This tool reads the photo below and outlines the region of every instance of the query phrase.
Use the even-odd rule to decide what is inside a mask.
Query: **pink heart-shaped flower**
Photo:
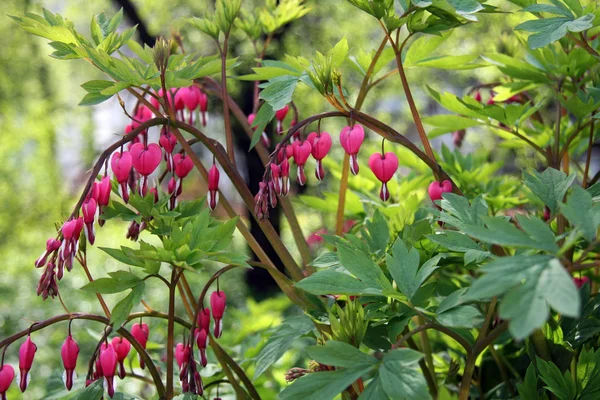
[[[115,152],[111,159],[111,167],[114,174],[116,178],[119,183],[126,182],[129,178],[130,173],[133,165],[132,162],[132,157],[130,153],[126,151],[122,152]]]
[[[428,192],[429,196],[432,201],[441,200],[443,193],[452,192],[453,189],[452,184],[449,180],[444,180],[443,182],[439,182],[435,181],[430,184],[428,188]]]
[[[369,166],[372,171],[378,180],[384,183],[388,182],[392,178],[394,174],[397,170],[399,164],[397,156],[393,152],[388,152],[384,154],[378,153],[374,153],[369,159]]]
[[[344,127],[340,133],[340,142],[347,154],[352,155],[357,154],[364,140],[365,133],[364,132],[364,128],[360,125],[356,124],[353,126],[348,126]]]
[[[175,173],[179,178],[185,178],[189,173],[193,169],[194,165],[191,159],[182,154],[178,153],[173,158]]]
[[[143,176],[148,176],[154,172],[160,163],[162,158],[162,152],[160,147],[156,144],[152,143],[145,147],[143,143],[136,143],[131,147],[130,151],[134,168]]]
[[[300,166],[305,164],[309,157],[310,157],[312,148],[311,144],[307,141],[299,142],[301,141],[295,141],[292,146],[293,150],[293,155],[295,163]]]
[[[307,137],[307,141],[311,144],[312,148],[312,156],[317,160],[322,160],[328,153],[331,148],[332,144],[332,140],[330,134],[326,132],[321,132],[320,135],[315,132],[311,132]]]

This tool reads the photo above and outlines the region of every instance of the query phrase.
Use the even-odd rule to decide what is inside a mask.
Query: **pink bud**
[[[434,202],[442,199],[442,193],[452,192],[453,188],[452,187],[452,183],[448,180],[444,180],[443,182],[439,182],[435,181],[429,185],[428,192],[430,199]]]
[[[119,365],[119,370],[118,374],[120,379],[124,379],[126,375],[124,365],[124,361],[129,353],[131,349],[131,344],[127,339],[119,337],[114,337],[111,342],[112,345],[116,352]]]
[[[112,344],[103,343],[101,346],[99,360],[102,371],[102,375],[105,379],[107,385],[107,389],[108,393],[111,398],[114,396],[114,377],[117,364],[118,358],[117,354]]]
[[[72,387],[73,383],[74,375],[74,371],[76,367],[79,351],[79,347],[70,334],[69,334],[65,340],[61,348],[61,356],[63,364],[65,371],[65,384],[66,388],[70,391]]]
[[[132,167],[132,157],[130,153],[126,151],[122,152],[122,153],[117,151],[112,155],[111,162],[111,168],[116,178],[119,183],[127,182],[129,178]]]
[[[100,207],[108,205],[109,203],[111,191],[112,188],[110,179],[107,175],[100,180],[100,182],[96,182],[98,190],[98,194],[97,203]]]
[[[185,178],[189,173],[193,169],[194,165],[190,157],[184,155],[177,153],[179,154],[175,154],[173,158],[175,175],[176,175],[180,178]]]
[[[15,376],[14,368],[8,364],[2,364],[0,367],[0,395],[2,400],[6,400],[6,394]]]
[[[145,349],[149,336],[149,328],[147,324],[143,323],[132,324],[131,333],[132,335],[141,346]],[[139,360],[140,362],[140,366],[143,370],[145,368],[145,364],[141,356]]]
[[[222,333],[222,319],[226,306],[226,294],[222,291],[215,291],[211,294],[210,301],[212,311],[212,315],[215,322],[214,330],[214,334],[215,338],[219,338]]]
[[[482,97],[480,92],[481,91],[477,90],[474,95],[474,98],[477,102],[481,102],[482,101]]]
[[[219,178],[220,174],[218,169],[214,163],[208,173],[208,189],[207,200],[209,208],[213,211],[216,207],[218,202],[218,190]]]
[[[32,342],[30,336],[28,336],[25,342],[20,346],[19,353],[19,358],[20,380],[19,386],[21,391],[25,393],[28,383],[28,374],[30,369],[31,369],[35,354],[37,350],[37,346]]]
[[[253,113],[252,113],[248,115],[247,120],[250,126],[252,126],[253,123],[255,119],[256,115]],[[254,128],[251,129],[255,130],[255,126]]]

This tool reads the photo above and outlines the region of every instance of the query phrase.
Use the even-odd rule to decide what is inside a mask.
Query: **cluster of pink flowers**
[[[202,308],[198,314],[196,323],[197,327],[194,332],[193,339],[177,344],[175,350],[175,358],[179,368],[179,376],[182,387],[184,393],[193,393],[199,395],[203,395],[203,382],[196,363],[194,359],[193,348],[193,342],[194,340],[199,351],[200,367],[207,367],[207,362],[206,351],[210,334],[211,310],[214,323],[213,334],[215,338],[219,338],[222,333],[222,320],[226,306],[226,296],[223,291],[217,290],[212,293],[210,297],[210,308]]]
[[[118,194],[127,205],[129,201],[131,193],[137,192],[141,196],[152,194],[157,203],[159,199],[158,186],[150,184],[150,178],[164,159],[167,171],[172,175],[167,186],[169,198],[169,209],[174,209],[177,205],[177,199],[182,193],[182,182],[195,166],[189,156],[181,152],[173,154],[177,143],[175,135],[166,128],[162,129],[158,143],[149,143],[147,130],[140,131],[130,142],[127,151],[122,147],[113,153],[110,159],[110,166],[117,184]],[[44,298],[55,297],[58,293],[58,280],[62,279],[65,268],[70,271],[78,251],[81,232],[83,231],[89,243],[93,245],[96,237],[95,222],[103,226],[102,209],[109,204],[112,187],[111,179],[105,169],[103,177],[92,185],[81,206],[81,216],[67,220],[61,228],[59,238],[48,239],[45,252],[34,262],[37,268],[46,267],[38,285],[37,293]],[[201,115],[201,121],[205,125],[208,101],[205,93],[195,86],[169,91],[169,98],[178,116],[183,119],[188,112],[188,122],[193,123],[193,114],[198,108]],[[213,165],[209,172],[208,193],[208,206],[212,211],[216,208],[218,201],[219,172],[213,160]],[[126,135],[154,116],[149,108],[143,105],[138,105],[133,120],[125,129]],[[126,236],[135,241],[145,226],[143,222],[132,221]],[[155,108],[159,106],[158,101],[152,96],[151,101]],[[162,91],[157,94],[162,97]]]

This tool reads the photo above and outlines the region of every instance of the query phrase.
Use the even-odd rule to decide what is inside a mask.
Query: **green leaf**
[[[261,137],[262,133],[265,129],[267,124],[275,117],[275,112],[273,108],[269,103],[265,102],[260,107],[257,113],[253,122],[252,127],[254,130],[249,150],[251,150],[259,141]]]
[[[114,325],[112,326],[117,328],[121,326],[125,321],[129,315],[131,311],[134,306],[139,304],[143,295],[145,287],[144,281],[140,281],[131,291],[128,295],[116,304],[111,313],[111,323]]]
[[[86,400],[100,398],[102,397],[104,393],[103,380],[97,380],[77,393],[71,400]]]
[[[348,53],[349,48],[348,46],[348,42],[345,36],[330,50],[332,65],[334,68],[340,66],[346,58]]]
[[[109,294],[118,293],[124,291],[133,287],[137,286],[140,280],[134,281],[121,281],[117,279],[113,278],[99,278],[83,286],[81,289],[92,293]]]
[[[384,392],[381,382],[378,376],[377,376],[368,384],[363,392],[359,397],[358,400],[387,400],[391,398]]]
[[[131,252],[134,250],[123,246],[122,245],[121,249],[115,249],[111,248],[99,247],[99,249],[103,251],[108,254],[108,255],[125,264],[134,266],[139,267],[144,267],[144,261],[129,256],[125,252]]]
[[[93,80],[85,83],[80,86],[85,90],[90,93],[98,93],[105,89],[110,87],[114,85],[116,83],[115,82],[103,80]]]
[[[85,106],[96,105],[101,103],[111,98],[114,95],[103,95],[99,93],[89,93],[84,96],[84,98],[80,101],[79,105],[81,106]]]
[[[374,367],[361,365],[361,366],[333,371],[310,373],[302,377],[286,388],[279,394],[279,398],[283,400],[305,400],[309,398],[323,400],[330,400],[344,390],[359,378],[369,372]]]
[[[338,255],[341,265],[365,284],[369,284],[373,287],[377,287],[383,289],[392,289],[392,286],[385,276],[381,268],[371,259],[369,255],[353,246],[342,243],[338,244]]]
[[[567,371],[564,376],[563,376],[558,368],[554,363],[550,363],[536,356],[536,362],[542,381],[546,384],[545,388],[554,393],[559,400],[571,400],[575,399],[576,393],[576,388],[570,377],[570,373]]]
[[[483,322],[484,318],[480,310],[474,306],[469,305],[455,307],[447,311],[438,314],[436,318],[439,323],[445,326],[455,328],[475,328],[480,326]]]
[[[260,99],[264,100],[276,111],[281,109],[291,102],[292,96],[299,81],[297,76],[281,76],[272,79],[265,83],[258,85],[263,89],[260,93]]]
[[[419,288],[434,271],[438,268],[437,263],[441,256],[439,255],[429,260],[419,269],[420,258],[418,250],[414,248],[408,249],[402,240],[398,237],[392,248],[392,255],[387,255],[386,260],[388,269],[397,285],[399,290],[408,297],[412,298]]]
[[[256,368],[254,374],[254,379],[256,379],[273,364],[283,356],[286,351],[290,350],[291,346],[295,340],[314,329],[313,321],[304,316],[293,318],[289,318],[285,321],[271,333],[268,340],[262,348],[256,358]]]
[[[554,213],[557,211],[559,203],[563,201],[564,196],[576,177],[575,173],[568,176],[561,171],[551,168],[547,168],[542,174],[532,169],[531,173],[523,171],[523,177],[525,185]]]
[[[520,396],[522,400],[539,400],[537,385],[538,380],[535,366],[532,362],[527,369],[523,382],[517,383],[517,389]]]
[[[384,355],[382,364],[379,370],[379,378],[383,389],[388,396],[395,399],[431,399],[425,379],[418,367],[418,361],[423,355],[411,349],[396,349]]]
[[[596,234],[596,231],[600,222],[600,204],[593,204],[591,194],[579,186],[575,186],[567,198],[566,204],[560,203],[560,209],[562,213],[575,227],[578,232],[588,241],[592,241]]]
[[[366,225],[368,230],[368,235],[365,236],[370,249],[374,253],[384,253],[390,238],[388,225],[382,214],[376,209],[372,219],[366,221]]]
[[[376,365],[379,361],[379,360],[367,354],[362,352],[358,349],[350,344],[334,340],[329,340],[322,346],[312,346],[307,348],[308,356],[322,364],[346,368]]]
[[[369,294],[376,295],[381,294],[381,288],[377,285],[372,283],[362,282],[345,273],[339,272],[332,270],[323,270],[315,273],[308,277],[303,279],[295,284],[296,287],[316,295],[342,294],[347,295],[358,295]]]

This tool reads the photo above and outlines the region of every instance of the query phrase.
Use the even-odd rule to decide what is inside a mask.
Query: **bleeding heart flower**
[[[36,261],[35,263],[35,267],[38,268],[42,267],[46,264],[48,256],[59,249],[61,245],[61,241],[58,240],[54,238],[49,238],[46,243],[46,249],[42,254]]]
[[[208,205],[211,211],[214,211],[217,205],[219,196],[218,189],[219,179],[220,175],[219,171],[214,162],[211,168],[208,173],[208,190],[207,199]]]
[[[287,116],[289,109],[289,105],[286,104],[284,107],[276,111],[275,116],[275,117],[277,121],[276,133],[281,134],[282,130],[282,123],[286,116]]]
[[[79,347],[70,334],[69,334],[65,340],[61,348],[61,356],[65,372],[63,376],[63,381],[64,379],[66,389],[70,391],[73,385],[74,375],[74,371],[76,367],[79,351]]]
[[[190,157],[188,157],[183,154],[178,153],[173,157],[174,165],[174,169],[175,175],[182,179],[186,177],[189,173],[193,169],[194,165]]]
[[[313,157],[316,161],[315,175],[318,180],[322,180],[325,176],[325,172],[322,163],[322,159],[324,159],[330,150],[332,145],[332,140],[330,135],[326,132],[316,133],[318,132],[311,132],[307,137],[307,141],[311,144],[312,148],[311,152]]]
[[[473,96],[474,98],[477,102],[481,102],[482,101],[482,97],[480,92],[478,89]]]
[[[127,184],[133,166],[132,161],[132,157],[130,153],[126,151],[122,152],[117,151],[113,155],[111,159],[111,168],[119,185],[119,193],[126,204],[128,203],[129,197],[129,188]]]
[[[175,96],[175,103],[181,102],[185,108],[191,111],[195,110],[198,106],[199,100],[198,96],[200,94],[198,93],[199,89],[195,86],[191,86],[189,87],[184,87],[179,89]]]
[[[187,366],[189,362],[190,356],[190,346],[185,345],[182,343],[177,343],[175,350],[175,358],[181,372],[187,369]]]
[[[132,325],[131,332],[132,336],[136,339],[143,349],[145,349],[149,336],[149,328],[147,324],[140,322]],[[139,360],[141,369],[145,369],[145,364],[142,358],[140,356]]]
[[[210,301],[212,311],[212,315],[215,322],[214,329],[214,334],[215,338],[219,338],[222,333],[222,319],[226,306],[226,294],[222,291],[215,291],[211,294]]]
[[[460,148],[462,145],[464,138],[466,134],[466,130],[465,129],[461,129],[461,130],[454,131],[452,134],[453,143],[456,148]]]
[[[577,288],[580,288],[590,281],[589,277],[585,276],[581,277],[573,277],[573,281]]]
[[[204,368],[207,365],[206,350],[208,343],[208,334],[207,330],[203,329],[196,329],[195,337],[197,346],[199,350],[200,356],[201,364]]]
[[[546,222],[550,220],[551,216],[551,212],[548,206],[544,206],[543,219]]]
[[[350,157],[350,164],[351,172],[355,175],[357,175],[359,171],[359,167],[357,159],[357,155],[364,140],[364,135],[365,137],[363,126],[356,124],[353,126],[347,126],[343,128],[340,134],[340,141],[341,145]]]
[[[131,344],[127,339],[119,337],[114,337],[111,342],[112,345],[116,352],[119,365],[118,375],[120,379],[124,379],[126,375],[124,365],[124,361],[129,353],[131,349]]]
[[[99,182],[95,182],[94,184],[97,189],[98,197],[96,198],[98,206],[101,208],[109,204],[112,187],[110,179],[108,176],[104,176]]]
[[[312,148],[311,144],[307,141],[302,142],[300,141],[295,141],[292,146],[294,159],[298,167],[297,172],[297,179],[298,183],[302,186],[306,184],[306,176],[304,172],[304,166],[311,154]]]
[[[89,198],[82,206],[82,211],[84,224],[84,231],[87,238],[91,245],[93,245],[95,241],[95,232],[94,225],[95,219],[99,211],[96,202],[93,198]]]
[[[2,364],[0,367],[0,397],[2,400],[6,400],[6,393],[15,377],[15,373],[14,369],[11,365],[7,364]]]
[[[35,354],[37,350],[37,346],[32,342],[30,336],[28,336],[25,342],[20,346],[19,353],[19,362],[20,378],[19,387],[21,392],[25,392],[30,379],[29,372],[32,366]]]
[[[442,199],[442,193],[452,192],[453,189],[451,181],[447,180],[442,181],[444,182],[440,182],[434,181],[429,185],[428,192],[430,199],[434,202]]]
[[[138,108],[135,117],[135,119],[141,122],[145,122],[149,120],[153,117],[153,113],[151,112],[149,108],[142,104]]]
[[[103,343],[101,346],[99,359],[100,363],[102,376],[104,377],[107,388],[107,391],[111,399],[114,395],[115,388],[114,383],[114,377],[118,359],[117,353],[111,343]]]
[[[83,217],[79,217],[79,218],[67,221],[63,225],[61,232],[63,235],[63,239],[61,247],[58,251],[58,271],[57,276],[60,281],[62,277],[64,265],[69,272],[72,268],[74,258],[78,250],[80,235],[84,225]]]
[[[142,181],[139,188],[140,195],[145,196],[147,193],[147,184],[148,176],[154,172],[161,162],[162,156],[162,152],[159,146],[154,143],[150,144],[146,147],[143,143],[136,143],[131,147],[130,152],[132,156],[132,162],[134,167],[141,176],[142,174]]]
[[[165,150],[164,158],[167,164],[167,171],[173,171],[174,167],[173,156],[172,154],[177,143],[176,137],[169,131],[164,131],[161,135],[159,141],[159,145]]]
[[[282,191],[281,169],[279,165],[272,163],[270,164],[271,174],[271,179],[273,184],[273,188],[276,193],[280,195],[281,195]]]
[[[201,309],[198,315],[197,322],[198,327],[202,330],[203,329],[207,331],[208,332],[210,328],[210,325],[211,313],[209,308],[204,308],[202,309]]]
[[[374,153],[369,159],[369,166],[376,178],[382,182],[382,186],[380,192],[380,197],[383,201],[387,201],[389,198],[389,192],[387,188],[387,182],[391,179],[398,168],[398,164],[399,164],[397,156],[391,152],[384,153],[386,154]]]

